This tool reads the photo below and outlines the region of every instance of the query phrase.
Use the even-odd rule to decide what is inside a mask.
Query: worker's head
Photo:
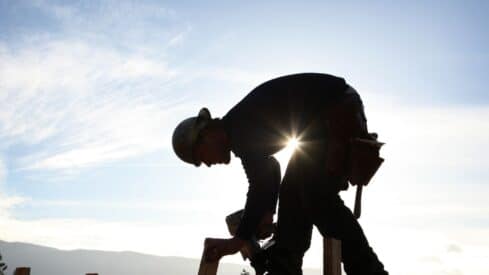
[[[172,141],[174,151],[181,160],[199,166],[203,162],[208,166],[215,164],[222,163],[227,164],[230,160],[230,150],[228,137],[222,125],[221,119],[212,119],[208,108],[202,108],[197,117],[191,117],[181,122],[176,128],[173,134]]]

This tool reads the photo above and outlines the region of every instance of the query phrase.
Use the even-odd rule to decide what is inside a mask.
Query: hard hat
[[[207,124],[211,121],[211,114],[207,108],[203,108],[199,111],[198,116],[185,119],[176,127],[173,133],[172,140],[173,149],[178,157],[185,162],[200,166],[200,160],[195,160],[194,157],[193,152],[199,136],[200,131],[205,128]]]

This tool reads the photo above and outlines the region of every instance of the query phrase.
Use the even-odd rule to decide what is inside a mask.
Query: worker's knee
[[[330,215],[337,213],[344,204],[338,194],[337,190],[323,190],[318,189],[311,191],[309,197],[309,202],[310,212],[313,216],[317,216],[317,215],[321,216]]]

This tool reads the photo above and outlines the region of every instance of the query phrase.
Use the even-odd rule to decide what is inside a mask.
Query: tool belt
[[[330,142],[327,154],[326,164],[335,168],[341,167],[343,163],[348,163],[347,171],[342,172],[346,172],[348,181],[353,185],[367,185],[384,160],[379,155],[379,151],[384,143],[378,142],[376,133],[369,133],[367,127],[367,120],[364,111],[363,102],[355,89],[349,86],[345,92],[344,97],[334,106],[332,106],[328,119],[328,125]],[[345,186],[341,186],[340,190],[345,190],[348,186],[345,181]]]
[[[379,151],[383,144],[374,139],[353,138],[350,142],[349,159],[350,157],[350,165],[348,173],[348,178],[349,182],[353,185],[367,185],[371,179],[380,167],[384,160],[384,159],[379,156]]]

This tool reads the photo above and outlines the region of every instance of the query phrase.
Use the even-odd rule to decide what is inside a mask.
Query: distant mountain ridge
[[[11,275],[16,267],[26,266],[31,267],[31,275],[83,275],[87,273],[97,273],[100,275],[197,275],[198,268],[200,260],[180,257],[167,257],[131,252],[114,252],[91,250],[61,250],[53,248],[25,243],[0,241],[0,252],[3,256],[3,261],[8,265],[8,269],[5,274]],[[245,265],[221,263],[219,267],[219,271],[218,275],[239,275],[244,267],[253,274],[251,267]],[[306,270],[304,270],[304,275],[320,275],[319,270]]]

